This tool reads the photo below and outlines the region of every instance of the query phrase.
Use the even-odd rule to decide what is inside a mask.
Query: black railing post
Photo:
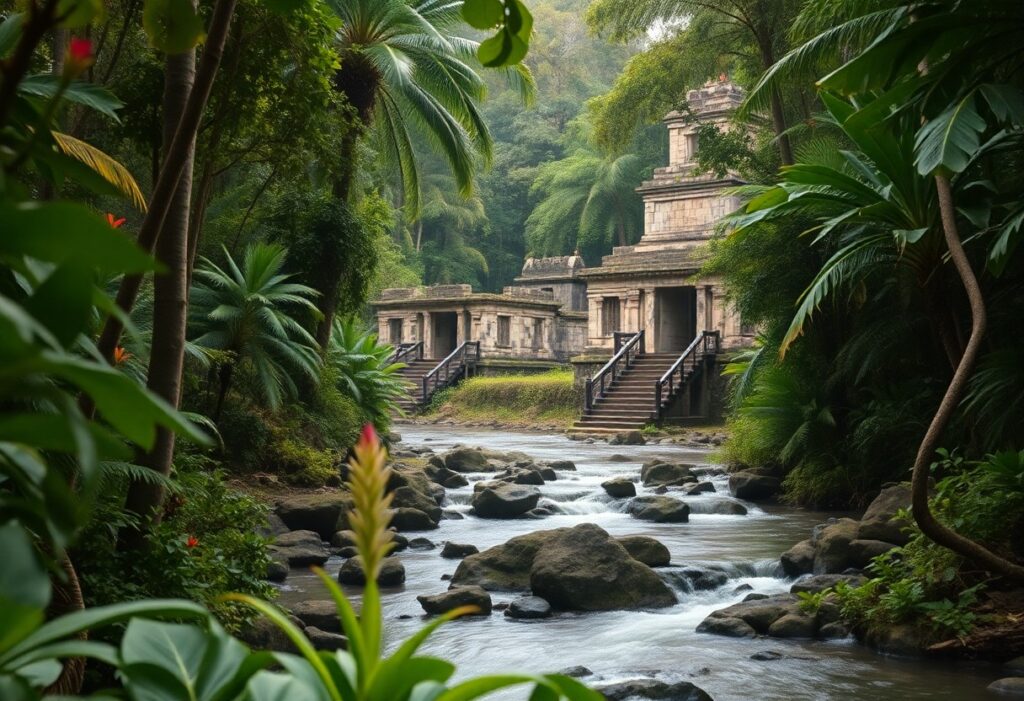
[[[585,410],[588,414],[591,410],[593,405],[593,382],[591,378],[587,378],[585,386]]]

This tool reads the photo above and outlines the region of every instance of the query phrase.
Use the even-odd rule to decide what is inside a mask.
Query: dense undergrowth
[[[573,385],[573,374],[571,370],[557,369],[534,375],[508,375],[470,378],[456,387],[445,390],[435,395],[427,412],[428,416],[441,417],[467,422],[496,421],[505,425],[526,426],[537,424],[567,426],[578,417],[580,409],[580,397]]]

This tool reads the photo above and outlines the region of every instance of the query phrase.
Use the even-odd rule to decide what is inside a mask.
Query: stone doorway
[[[458,346],[458,321],[456,312],[435,312],[431,314],[433,338],[431,352],[431,357],[435,359],[443,359],[453,351]]]
[[[681,352],[692,342],[697,333],[696,314],[696,288],[689,286],[679,287],[656,288],[654,298],[655,352]]]

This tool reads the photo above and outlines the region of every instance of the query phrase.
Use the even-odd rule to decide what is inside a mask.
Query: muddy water
[[[620,512],[622,504],[607,497],[599,484],[613,475],[636,476],[643,461],[655,456],[708,465],[708,452],[675,446],[626,447],[575,442],[558,435],[524,434],[427,426],[400,426],[404,445],[444,450],[458,443],[500,450],[520,450],[539,460],[572,459],[578,471],[563,473],[540,488],[546,500],[555,501],[564,513],[539,520],[485,520],[468,514],[472,486],[449,491],[445,508],[465,513],[464,520],[443,520],[439,529],[421,534],[440,544],[447,540],[475,545],[482,550],[527,532],[592,522],[614,535],[643,534],[657,538],[670,549],[673,565],[708,564],[728,565],[734,579],[716,591],[692,593],[677,590],[677,606],[652,612],[636,611],[558,615],[542,621],[513,621],[500,613],[458,621],[441,628],[424,651],[445,656],[458,665],[460,675],[513,670],[555,671],[582,664],[603,679],[622,679],[655,672],[663,678],[691,679],[719,701],[755,699],[819,700],[932,699],[985,699],[984,686],[1000,675],[991,668],[895,659],[879,656],[849,641],[811,642],[736,639],[695,633],[696,626],[711,611],[739,601],[749,592],[733,593],[743,583],[764,594],[787,591],[790,585],[776,568],[779,555],[828,516],[785,507],[765,509],[749,504],[746,517],[691,513],[689,524],[657,524],[638,521]],[[438,550],[400,552],[408,576],[404,587],[384,591],[387,644],[393,645],[421,626],[423,613],[415,595],[439,593],[448,587],[441,575],[453,573],[458,561],[440,558]],[[294,571],[283,588],[282,603],[308,598],[325,598],[319,584],[306,572]],[[715,478],[719,496],[686,497],[696,513],[709,500],[729,498],[723,479]],[[786,656],[776,661],[754,661],[750,655],[769,649]],[[342,561],[332,558],[326,569],[335,573]],[[614,453],[625,454],[631,462],[611,462]],[[512,600],[512,595],[492,594],[495,603]],[[523,691],[494,698],[526,698]]]

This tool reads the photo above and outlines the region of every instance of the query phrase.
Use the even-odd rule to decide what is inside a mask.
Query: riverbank
[[[778,505],[760,505],[728,496],[727,478],[713,462],[711,449],[675,445],[611,446],[601,441],[586,443],[551,434],[525,434],[458,427],[407,424],[396,428],[403,436],[394,453],[425,458],[443,455],[457,444],[484,446],[493,451],[520,451],[539,463],[572,460],[575,470],[556,470],[556,477],[536,486],[548,515],[513,519],[483,519],[472,510],[474,484],[495,479],[495,472],[466,473],[467,484],[447,488],[441,502],[445,514],[433,529],[403,534],[416,545],[395,555],[405,571],[405,582],[383,590],[388,645],[392,645],[421,626],[424,611],[416,596],[444,593],[460,562],[440,556],[443,543],[453,543],[485,551],[518,536],[592,523],[615,538],[640,535],[660,540],[670,554],[670,566],[655,569],[671,588],[678,602],[666,608],[588,612],[563,611],[538,621],[513,619],[501,613],[519,594],[492,591],[493,613],[444,626],[429,648],[455,661],[464,675],[505,670],[552,671],[582,665],[592,673],[582,679],[593,686],[646,675],[667,682],[690,680],[719,701],[758,698],[817,700],[840,698],[864,701],[882,698],[921,699],[977,699],[987,684],[1003,675],[992,665],[896,659],[881,656],[849,639],[818,641],[806,639],[730,638],[696,632],[697,626],[714,611],[739,603],[750,594],[773,596],[788,592],[794,580],[779,569],[779,556],[831,516]],[[617,477],[634,483],[638,497],[655,496],[657,488],[638,483],[641,465],[655,457],[692,465],[713,484],[715,492],[682,497],[693,509],[686,523],[662,523],[640,520],[627,513],[628,499],[612,499],[601,484]],[[307,571],[296,567],[280,586],[283,605],[315,604],[325,593]],[[715,571],[713,588],[697,588],[681,584],[688,571]],[[747,514],[707,513],[702,503],[737,503]],[[332,553],[325,566],[333,576],[345,559]],[[348,589],[358,598],[359,588]]]

